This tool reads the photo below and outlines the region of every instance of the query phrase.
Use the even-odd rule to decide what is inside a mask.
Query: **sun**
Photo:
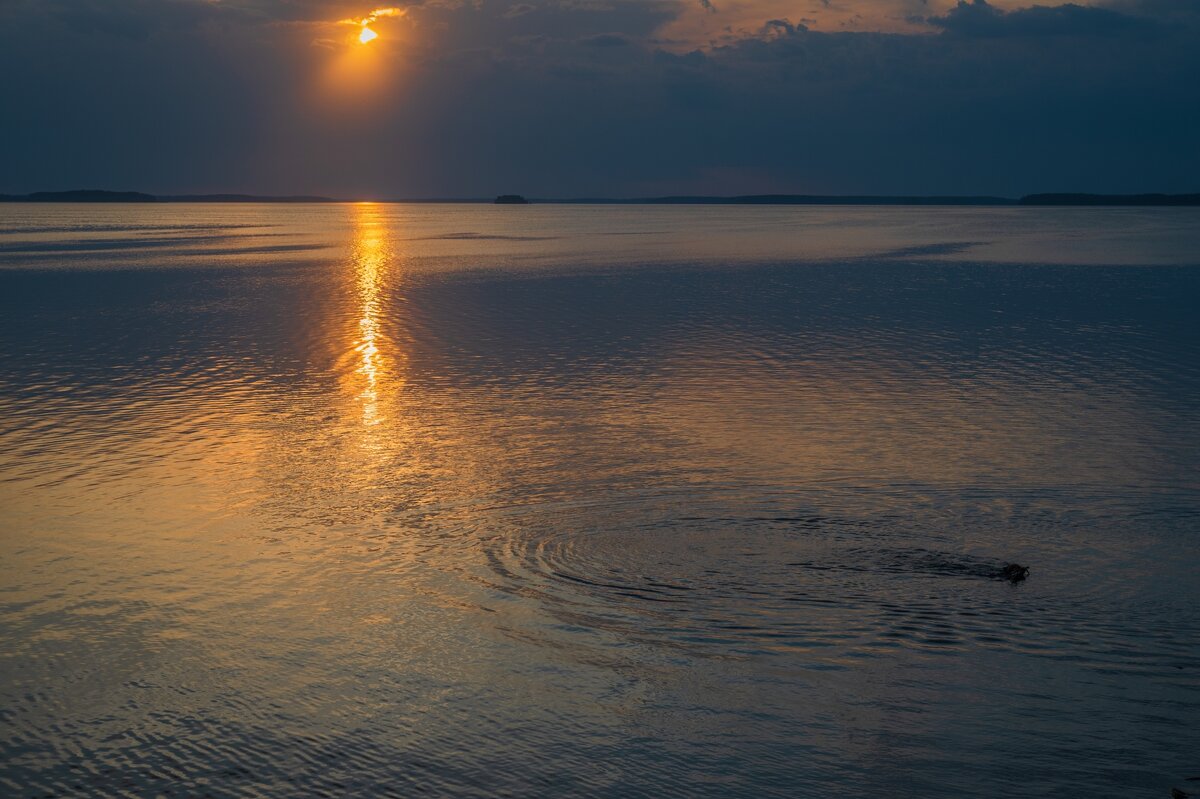
[[[361,44],[366,44],[378,38],[378,34],[364,24],[358,39]]]

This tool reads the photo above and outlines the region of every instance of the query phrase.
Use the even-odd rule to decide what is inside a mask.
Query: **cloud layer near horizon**
[[[1191,0],[1117,0],[1089,5],[937,0],[700,0],[428,0],[397,4],[371,24],[382,36],[367,48],[354,46],[354,25],[380,5],[329,0],[7,0],[0,8],[0,99],[7,121],[0,129],[0,192],[93,187],[169,192],[321,193],[349,197],[455,197],[515,191],[538,196],[633,196],[670,193],[984,193],[1013,195],[1036,191],[1196,191],[1200,186],[1200,11]]]

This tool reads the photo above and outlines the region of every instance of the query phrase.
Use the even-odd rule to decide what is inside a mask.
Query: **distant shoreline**
[[[805,205],[974,206],[1200,206],[1200,194],[1119,194],[1043,193],[1014,198],[987,196],[801,195],[783,194],[723,196],[695,196],[687,195],[625,199],[607,198],[532,198],[528,202],[538,204],[689,205]],[[58,192],[38,192],[22,195],[0,194],[0,202],[51,203],[340,203],[357,201],[310,195],[264,196],[241,194],[155,195],[138,192],[119,192],[103,190],[74,190]],[[469,198],[465,199],[403,199],[378,201],[404,203],[495,203],[494,199]]]

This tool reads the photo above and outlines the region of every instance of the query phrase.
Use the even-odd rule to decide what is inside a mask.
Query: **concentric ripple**
[[[1170,631],[1156,629],[1152,622],[1162,608],[1129,606],[1111,579],[1098,574],[1088,594],[1056,595],[1043,584],[1056,584],[1054,559],[1037,565],[1029,583],[1015,586],[997,578],[1005,560],[955,549],[953,537],[905,528],[890,518],[848,519],[805,513],[795,515],[727,514],[747,499],[718,496],[699,504],[692,488],[690,510],[721,510],[721,515],[678,515],[680,494],[640,495],[526,508],[503,519],[504,534],[494,536],[483,546],[490,572],[481,581],[497,590],[536,601],[565,623],[581,629],[607,629],[650,646],[684,650],[699,657],[746,657],[764,653],[799,652],[812,668],[844,668],[848,659],[878,656],[897,647],[947,653],[981,647],[1074,661],[1089,669],[1147,673],[1174,681],[1189,679],[1181,670],[1196,653],[1190,635],[1200,641],[1200,617],[1177,618]]]

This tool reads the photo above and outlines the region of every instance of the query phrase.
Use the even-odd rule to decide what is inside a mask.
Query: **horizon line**
[[[359,203],[412,204],[495,204],[499,197],[516,197],[519,204],[627,204],[756,205],[1064,205],[1146,205],[1187,206],[1200,205],[1200,193],[1129,193],[1041,192],[1014,197],[980,194],[800,194],[784,193],[723,195],[701,194],[680,194],[639,197],[531,197],[527,199],[519,195],[499,195],[495,197],[430,197],[373,199],[367,198],[348,199],[309,194],[265,195],[242,193],[216,193],[158,194],[100,189],[75,189],[63,191],[41,191],[22,194],[0,194],[0,202],[27,203],[77,202],[90,203],[270,203],[354,204]]]

